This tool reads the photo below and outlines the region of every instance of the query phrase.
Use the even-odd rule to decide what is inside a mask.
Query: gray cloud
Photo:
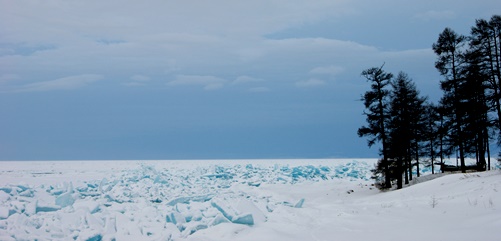
[[[420,19],[424,21],[432,21],[446,19],[452,19],[456,17],[457,15],[454,11],[450,10],[427,10],[429,11],[419,13],[414,16],[415,18]]]
[[[311,70],[310,73],[315,74],[323,74],[332,75],[336,75],[343,72],[344,70],[344,68],[343,67],[331,65],[332,66],[325,66],[317,67]]]
[[[28,84],[22,86],[16,87],[11,92],[38,92],[43,91],[66,90],[72,90],[76,89],[81,88],[99,80],[103,79],[103,76],[99,75],[90,74],[81,75],[71,76],[61,78],[53,80],[39,82]]]
[[[249,77],[251,76],[241,75],[243,76],[239,76],[231,83],[235,85],[249,83],[263,82],[264,80],[259,78]]]
[[[295,83],[296,86],[301,88],[305,88],[316,87],[322,86],[326,84],[324,80],[316,79],[312,78],[312,79],[305,80],[303,81],[299,81]]]
[[[134,75],[130,77],[130,79],[135,81],[142,82],[149,81],[150,79],[151,78],[145,75]]]
[[[249,88],[248,91],[251,92],[270,92],[271,90],[270,88],[266,87],[252,87],[254,88]]]
[[[16,74],[2,74],[4,75],[0,75],[0,84],[7,83],[12,81],[19,80],[20,78],[20,76]]]
[[[188,86],[192,85],[197,86],[202,86],[204,90],[216,90],[222,88],[227,82],[227,80],[213,76],[191,75],[179,75],[173,80],[168,82],[166,86]]]

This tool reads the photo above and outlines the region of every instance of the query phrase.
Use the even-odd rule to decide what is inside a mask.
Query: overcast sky
[[[440,95],[438,84],[440,77],[434,67],[435,56],[431,47],[444,27],[450,27],[462,34],[467,34],[477,18],[489,19],[492,15],[501,13],[501,3],[497,0],[458,1],[454,0],[413,1],[401,0],[317,0],[313,1],[279,0],[234,1],[230,0],[194,1],[187,0],[115,1],[89,0],[0,0],[0,160],[79,159],[184,159],[377,157],[378,147],[367,148],[365,139],[357,137],[356,131],[365,121],[360,97],[370,86],[359,74],[365,69],[385,64],[385,70],[395,73],[405,71],[416,81],[418,89],[432,100],[437,100]]]

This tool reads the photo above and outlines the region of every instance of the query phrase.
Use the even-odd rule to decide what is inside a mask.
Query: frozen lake
[[[501,227],[501,192],[501,174],[499,170],[481,173],[451,174],[395,191],[381,192],[373,187],[370,170],[374,165],[376,159],[315,159],[311,160],[187,160],[179,161],[59,161],[1,162],[0,171],[0,240],[252,240],[480,240],[498,240],[497,228]]]

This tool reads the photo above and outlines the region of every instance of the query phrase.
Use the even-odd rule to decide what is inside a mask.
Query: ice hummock
[[[250,226],[268,221],[266,213],[272,212],[278,206],[299,208],[303,206],[304,197],[291,206],[290,200],[280,200],[276,198],[265,198],[249,195],[237,189],[245,185],[251,188],[259,188],[264,184],[295,184],[308,181],[319,181],[337,178],[350,178],[366,180],[368,175],[368,167],[355,161],[336,166],[316,165],[294,165],[286,164],[264,165],[253,164],[241,165],[213,165],[192,169],[172,170],[141,163],[137,168],[122,171],[97,180],[85,180],[79,183],[63,182],[50,185],[31,186],[23,183],[16,183],[0,186],[0,219],[5,221],[3,230],[11,237],[18,240],[25,237],[19,233],[30,233],[33,238],[53,238],[57,236],[70,236],[77,239],[88,240],[99,240],[111,237],[116,238],[126,234],[135,237],[148,237],[159,235],[158,232],[146,231],[152,226],[158,225],[168,227],[176,226],[177,232],[169,232],[169,237],[178,235],[186,237],[199,231],[225,223]],[[134,214],[146,209],[151,209],[150,216],[140,221]],[[38,232],[42,225],[51,225],[45,228],[49,232]]]

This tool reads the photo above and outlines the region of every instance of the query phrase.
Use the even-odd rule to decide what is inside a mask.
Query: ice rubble
[[[209,228],[224,223],[253,226],[267,221],[267,213],[272,212],[279,206],[287,208],[301,208],[308,203],[304,198],[299,200],[282,200],[272,197],[251,195],[243,191],[258,188],[263,184],[294,184],[304,182],[315,182],[336,178],[369,179],[371,166],[364,162],[354,161],[334,166],[276,164],[272,166],[247,164],[243,166],[237,162],[232,165],[213,165],[179,170],[159,169],[144,163],[135,169],[113,174],[101,180],[90,180],[80,183],[61,183],[57,185],[43,185],[33,186],[21,184],[10,184],[0,187],[0,240],[23,240],[68,238],[76,240],[119,240],[125,236],[129,239],[136,237],[141,240],[175,240],[184,238],[200,230]],[[248,189],[238,188],[246,185]]]

